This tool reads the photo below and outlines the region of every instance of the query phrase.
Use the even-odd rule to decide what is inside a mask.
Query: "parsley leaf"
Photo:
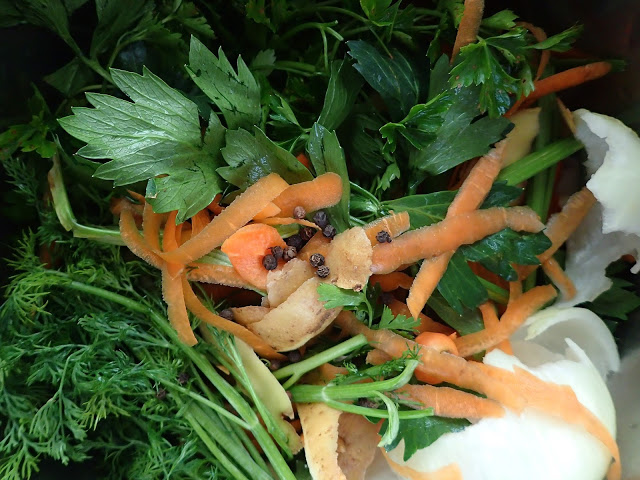
[[[113,159],[97,168],[95,174],[98,178],[113,180],[116,186],[131,184],[143,180],[152,179],[159,175],[168,175],[167,179],[154,180],[149,188],[150,201],[159,212],[178,210],[177,222],[181,222],[207,206],[221,190],[219,177],[213,169],[218,163],[217,159],[222,126],[212,115],[207,133],[202,138],[198,111],[196,105],[145,68],[142,75],[119,70],[111,70],[113,81],[133,102],[102,94],[88,93],[86,98],[95,108],[73,108],[73,115],[58,120],[62,127],[71,135],[88,143],[78,151],[78,155],[90,159]]]
[[[550,50],[559,52],[563,52],[568,50],[572,47],[572,43],[582,34],[583,29],[583,25],[576,25],[558,34],[552,36],[543,41],[530,46],[529,48],[541,50]]]
[[[450,84],[454,87],[476,85],[480,86],[480,108],[481,112],[488,111],[491,117],[498,117],[507,111],[511,104],[511,94],[518,98],[529,93],[533,90],[533,84],[531,70],[526,58],[527,41],[526,40],[527,30],[519,26],[501,35],[481,39],[462,48],[457,58],[457,63],[451,71]]]
[[[354,307],[359,308],[367,305],[368,302],[365,290],[359,292],[349,289],[343,289],[334,285],[326,283],[322,283],[317,288],[319,299],[325,303],[325,308],[330,309],[340,307]]]
[[[602,317],[611,317],[622,320],[627,320],[628,314],[640,306],[640,298],[633,290],[627,289],[634,286],[633,284],[625,280],[618,278],[611,278],[612,282],[612,286],[606,291],[602,293],[592,302],[586,304],[585,307]]]
[[[491,118],[485,117],[473,121],[481,113],[478,109],[478,88],[470,88],[456,89],[453,103],[445,115],[442,125],[437,131],[435,140],[411,152],[409,164],[414,173],[413,177],[418,184],[427,175],[436,175],[447,171],[465,161],[472,158],[483,155],[489,151],[491,145],[502,139],[512,125],[507,118]]]
[[[189,64],[187,69],[194,82],[211,100],[222,112],[227,124],[228,128],[233,129],[241,127],[248,128],[259,123],[261,117],[260,96],[260,89],[251,72],[240,56],[237,60],[237,74],[220,47],[217,57],[196,38],[192,36],[189,54]]]
[[[537,256],[546,250],[551,246],[551,242],[545,234],[541,232],[533,234],[522,234],[509,229],[503,229],[471,245],[465,245],[461,247],[461,251],[468,260],[481,263],[487,269],[499,275],[507,281],[513,281],[517,279],[518,273],[512,268],[512,263],[524,265],[536,265],[540,263]]]
[[[486,289],[480,282],[469,266],[463,255],[460,251],[456,251],[452,257],[443,276],[437,286],[438,290],[455,311],[459,314],[464,313],[464,307],[471,309],[475,308],[488,300],[488,294]]]
[[[90,56],[93,58],[108,51],[111,46],[116,43],[121,36],[129,32],[132,26],[145,15],[151,15],[153,5],[145,0],[113,0],[109,1],[96,1],[96,11],[98,23],[93,33],[90,50]]]
[[[436,314],[442,320],[457,331],[462,335],[478,332],[484,329],[484,322],[478,310],[474,309],[463,308],[462,313],[456,312],[447,302],[440,293],[435,292],[428,300],[428,305]]]
[[[373,46],[362,40],[348,41],[349,53],[357,62],[354,67],[364,78],[370,86],[380,94],[388,109],[393,119],[399,119],[406,115],[413,106],[418,102],[420,85],[416,71],[407,58],[400,51],[392,50],[393,57],[382,54]]]
[[[343,122],[350,112],[363,83],[362,77],[353,69],[350,61],[347,60],[335,61],[331,64],[331,73],[326,93],[323,107],[317,122],[329,130],[333,130],[339,127]]]
[[[312,175],[291,153],[272,142],[258,127],[254,127],[254,134],[242,129],[226,131],[226,144],[222,151],[222,155],[229,166],[218,168],[218,173],[229,182],[244,190],[261,178],[272,173],[276,173],[289,183],[297,183],[313,179]]]
[[[444,434],[460,432],[472,423],[465,419],[456,419],[433,416],[425,416],[413,419],[406,419],[400,420],[399,431],[394,440],[389,444],[385,445],[385,450],[390,451],[397,447],[401,440],[404,440],[404,455],[403,460],[407,461],[419,450],[428,447]],[[384,434],[388,427],[388,422],[386,419],[381,426],[380,435]]]
[[[421,321],[416,320],[412,317],[408,317],[404,315],[400,315],[394,316],[391,310],[388,306],[384,306],[381,317],[378,324],[374,326],[379,329],[386,329],[396,331],[402,331],[415,332]]]
[[[351,167],[359,174],[366,176],[373,176],[383,172],[387,166],[391,159],[388,153],[382,153],[384,144],[377,132],[384,123],[374,113],[369,114],[357,114],[353,116],[349,127],[350,133],[347,137],[346,149],[351,160]]]

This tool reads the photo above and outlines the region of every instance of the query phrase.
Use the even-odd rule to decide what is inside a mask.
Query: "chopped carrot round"
[[[223,243],[221,249],[229,258],[234,268],[244,280],[262,290],[266,290],[267,276],[268,271],[262,263],[265,256],[270,253],[270,247],[279,246],[285,249],[286,245],[275,228],[267,225],[257,223],[241,227]]]
[[[423,332],[414,339],[415,343],[432,349],[441,353],[448,353],[454,355],[458,355],[458,349],[454,341],[451,337],[441,333],[431,332]],[[416,378],[424,383],[435,384],[441,383],[444,379],[439,376],[427,373],[416,369],[415,374]]]

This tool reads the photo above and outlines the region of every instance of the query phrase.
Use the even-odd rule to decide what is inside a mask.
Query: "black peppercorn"
[[[296,247],[292,246],[289,246],[284,249],[283,256],[284,261],[289,261],[297,256],[297,251]]]
[[[289,246],[295,247],[297,249],[295,250],[299,250],[304,246],[304,242],[300,236],[300,235],[296,234],[289,237],[285,240],[285,243]]]
[[[278,260],[283,258],[283,248],[279,246],[275,246],[270,248],[271,252],[272,255]]]
[[[320,265],[322,266],[319,266],[316,272],[319,277],[324,278],[328,276],[330,272],[329,268],[325,265]]]
[[[306,242],[307,241],[311,239],[315,234],[316,230],[314,228],[305,226],[300,230],[299,234],[302,240]]]
[[[323,231],[323,235],[328,238],[333,238],[337,233],[336,228],[330,224],[329,224],[324,227]]]
[[[165,389],[161,388],[156,393],[156,398],[159,400],[163,400],[165,399],[167,395],[167,391]]]
[[[329,222],[327,214],[324,211],[320,210],[315,213],[313,217],[313,222],[321,228],[325,228],[328,224]]]
[[[270,254],[263,256],[263,258],[262,263],[265,269],[268,270],[273,270],[277,268],[278,262],[274,255]]]
[[[293,217],[296,219],[303,219],[306,215],[306,210],[301,206],[296,206],[293,210]]]
[[[280,361],[273,359],[275,360],[270,360],[268,369],[269,368],[272,371],[278,370],[279,369],[281,365]]]
[[[302,358],[302,356],[298,350],[293,350],[289,352],[288,351],[287,356],[289,361],[293,363],[299,362]]]
[[[232,310],[230,309],[225,309],[221,311],[220,310],[219,316],[225,319],[232,321],[234,320],[234,315]]]
[[[379,297],[381,301],[384,305],[389,305],[393,302],[394,298],[393,294],[389,292],[382,292]]]
[[[377,409],[378,407],[378,403],[373,400],[369,398],[359,398],[357,402],[358,406],[369,408]]]
[[[315,253],[310,256],[309,261],[312,266],[317,268],[318,267],[324,265],[325,259],[323,255],[319,253]]]
[[[392,239],[391,236],[388,231],[384,230],[380,230],[376,235],[376,240],[380,243],[391,243]]]
[[[189,374],[185,372],[182,372],[178,375],[177,380],[180,385],[184,385],[188,382],[189,378]]]

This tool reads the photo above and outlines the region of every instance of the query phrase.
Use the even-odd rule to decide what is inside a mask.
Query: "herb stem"
[[[509,295],[506,290],[483,278],[478,276],[476,276],[480,282],[487,290],[490,299],[498,303],[505,305],[507,304]]]
[[[324,400],[324,403],[328,406],[337,410],[347,412],[374,418],[380,418],[384,419],[389,418],[389,414],[388,410],[384,410],[360,406],[333,400]],[[398,418],[402,420],[420,418],[433,415],[433,408],[424,408],[426,409],[412,410],[408,410],[398,411]]]
[[[360,334],[295,364],[292,364],[275,371],[273,374],[277,379],[283,379],[290,376],[289,380],[282,386],[287,389],[299,380],[306,373],[326,363],[330,362],[359,348],[369,343],[364,336]]]

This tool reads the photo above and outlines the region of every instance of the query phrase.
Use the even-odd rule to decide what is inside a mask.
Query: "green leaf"
[[[512,11],[507,9],[508,10],[503,10],[489,17],[483,19],[481,25],[482,27],[487,28],[498,30],[510,30],[516,26],[515,21],[518,17]]]
[[[541,50],[549,50],[559,52],[564,52],[572,48],[573,44],[582,33],[585,28],[581,25],[576,25],[558,34],[552,36],[543,41],[530,46],[529,48]]]
[[[84,87],[90,85],[95,76],[92,70],[84,63],[77,58],[74,59],[54,72],[44,77],[44,80],[62,93],[66,97],[70,97],[78,93]]]
[[[259,123],[261,117],[260,96],[260,89],[252,73],[239,55],[237,62],[237,74],[220,47],[217,57],[196,38],[192,36],[189,54],[189,64],[187,69],[193,80],[198,86],[222,112],[229,129],[244,128],[249,128]]]
[[[338,128],[349,114],[355,102],[356,97],[362,86],[363,80],[352,67],[351,62],[346,60],[332,62],[331,67],[331,73],[322,110],[317,122],[329,130],[334,130]]]
[[[619,278],[611,278],[612,282],[612,286],[606,291],[601,294],[592,302],[583,305],[592,311],[602,317],[610,317],[622,320],[627,320],[630,313],[640,307],[640,298],[634,291],[633,284]]]
[[[310,180],[313,178],[311,174],[291,153],[272,142],[258,127],[254,127],[253,134],[243,129],[226,131],[226,145],[222,150],[222,154],[228,166],[218,168],[218,172],[224,179],[244,190],[261,178],[272,173],[277,173],[286,181],[291,184]]]
[[[526,234],[521,234],[510,229],[504,229],[485,238],[471,245],[465,245],[461,247],[461,251],[468,260],[481,263],[487,269],[499,275],[507,281],[513,281],[518,278],[518,274],[512,267],[512,263],[524,265],[540,265],[537,256],[546,250],[551,246],[551,242],[544,233]]]
[[[223,134],[221,125],[215,118],[211,118],[208,133],[202,138],[198,113],[196,105],[145,68],[142,75],[115,69],[111,71],[114,82],[133,102],[101,94],[87,93],[87,99],[95,108],[72,108],[74,115],[59,119],[60,124],[68,133],[88,144],[78,151],[78,155],[91,159],[113,159],[97,168],[95,174],[98,178],[113,180],[116,186],[129,184],[163,175],[176,175],[175,185],[183,194],[188,188],[193,190],[185,204],[182,198],[178,198],[178,193],[165,190],[174,180],[163,180],[158,183],[154,182],[156,196],[151,200],[169,210],[178,210],[178,221],[187,218],[208,205],[219,191],[219,180],[212,168],[219,164],[219,138]],[[154,193],[153,185],[150,191]]]
[[[331,132],[316,122],[311,130],[307,146],[310,159],[317,175],[329,172],[337,173],[341,177],[343,185],[341,201],[338,204],[325,210],[328,214],[332,225],[340,232],[350,227],[349,214],[350,190],[350,185],[346,162],[343,150],[340,145],[335,131]]]
[[[420,321],[413,318],[402,315],[394,316],[391,310],[388,306],[384,306],[381,317],[378,324],[374,325],[375,328],[380,329],[385,329],[397,331],[402,331],[415,332],[417,327],[420,325]]]
[[[0,16],[0,28],[5,28],[13,26],[19,24],[22,20],[22,16],[20,12],[14,4],[13,0],[0,0],[0,12],[2,12],[2,16]]]
[[[385,446],[386,451],[390,451],[397,447],[400,441],[404,440],[404,461],[409,460],[416,452],[429,446],[446,433],[454,433],[463,431],[468,426],[472,424],[466,419],[455,419],[433,416],[425,416],[413,419],[401,419],[399,422],[399,431],[393,442]],[[380,429],[380,435],[388,430],[388,421],[385,420]]]
[[[451,71],[450,81],[451,87],[480,85],[479,106],[482,112],[488,111],[490,117],[498,117],[507,111],[511,105],[512,95],[518,98],[531,92],[533,88],[531,69],[527,61],[526,54],[527,43],[526,39],[527,29],[516,27],[501,35],[479,40],[462,48],[456,60],[456,64]]]
[[[450,68],[448,55],[442,54],[435,63],[431,71],[429,81],[429,87],[428,96],[429,100],[443,93],[448,88],[449,72]]]
[[[64,40],[68,43],[73,42],[69,30],[68,13],[64,3],[60,0],[22,0],[13,3],[14,7],[21,13],[25,20],[29,23],[47,28],[56,33]]]
[[[259,51],[250,63],[249,68],[253,71],[258,71],[262,73],[267,76],[272,72],[276,59],[275,51],[272,49],[268,49]]]
[[[441,191],[428,194],[406,196],[398,199],[384,202],[384,206],[389,209],[398,212],[405,211],[409,212],[411,228],[414,229],[434,224],[444,219],[450,204],[456,195],[456,191]]]
[[[350,133],[346,139],[346,147],[348,155],[351,160],[351,165],[357,173],[367,176],[374,176],[383,172],[391,160],[388,154],[382,154],[384,144],[379,135],[378,130],[383,124],[375,114],[355,114],[352,122],[348,125]]]
[[[416,71],[409,61],[403,54],[396,50],[392,51],[393,57],[382,54],[373,46],[362,40],[348,41],[349,53],[357,62],[354,67],[364,78],[370,86],[380,94],[391,114],[392,119],[397,120],[405,116],[414,105],[418,102],[420,86]]]
[[[192,34],[197,35],[202,38],[214,39],[215,35],[206,18],[200,14],[198,7],[192,2],[182,2],[180,6],[174,15],[175,20],[184,26],[187,31]]]
[[[391,5],[391,0],[360,0],[361,7],[369,19],[374,25],[382,27],[383,26],[392,26],[397,17],[400,3],[401,2]]]
[[[511,203],[520,198],[523,192],[523,188],[507,184],[506,182],[497,181],[493,184],[491,189],[480,208],[503,207],[511,206]]]
[[[463,315],[465,307],[473,310],[479,305],[488,300],[488,293],[486,289],[480,282],[469,266],[463,254],[458,250],[452,257],[443,276],[437,285],[437,289],[444,298],[458,314]]]
[[[343,289],[331,284],[326,283],[322,283],[317,288],[319,299],[325,303],[325,308],[330,309],[340,307],[359,307],[367,303],[366,293],[363,289],[360,293],[350,289]]]
[[[133,25],[137,23],[142,17],[148,14],[150,15],[153,8],[153,4],[147,0],[96,0],[96,10],[98,21],[97,25],[93,32],[93,36],[90,49],[90,55],[93,59],[108,51],[117,43],[121,36],[129,31]]]
[[[456,91],[454,102],[444,117],[444,122],[437,132],[437,138],[420,150],[413,150],[410,156],[409,163],[417,179],[422,179],[426,175],[435,175],[445,172],[469,159],[486,154],[494,143],[502,139],[512,125],[510,121],[505,118],[492,118],[484,117],[474,122],[474,118],[480,113],[477,107],[478,96],[476,88],[463,88]]]
[[[482,317],[477,309],[470,309],[464,308],[462,314],[456,312],[438,292],[434,292],[428,301],[428,305],[436,314],[439,318],[457,331],[461,335],[466,335],[480,331],[484,329],[484,323]]]

